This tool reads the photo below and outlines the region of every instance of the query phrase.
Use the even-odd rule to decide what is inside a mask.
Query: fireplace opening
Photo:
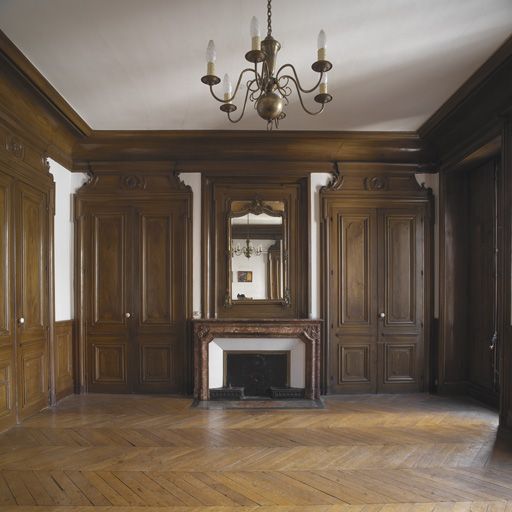
[[[271,388],[285,388],[289,387],[290,362],[290,352],[286,351],[282,352],[278,351],[258,352],[240,351],[225,351],[225,369],[224,374],[225,380],[224,385],[228,388],[243,388],[245,397],[267,397],[271,396]]]

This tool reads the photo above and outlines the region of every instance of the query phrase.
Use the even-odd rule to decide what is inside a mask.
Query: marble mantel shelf
[[[194,345],[194,365],[195,369],[194,382],[194,397],[198,400],[209,400],[208,369],[208,346],[211,341],[217,338],[298,338],[305,344],[306,353],[305,370],[305,398],[310,399],[318,399],[320,395],[320,356],[321,320],[314,319],[238,319],[234,320],[224,319],[199,319],[193,321]]]

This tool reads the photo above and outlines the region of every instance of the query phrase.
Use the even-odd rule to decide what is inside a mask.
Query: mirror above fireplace
[[[227,256],[228,277],[226,303],[280,303],[284,305],[289,304],[286,223],[287,217],[284,201],[267,201],[259,199],[250,200],[235,200],[231,202],[228,218]]]

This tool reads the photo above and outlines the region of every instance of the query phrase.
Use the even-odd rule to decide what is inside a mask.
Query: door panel
[[[12,204],[13,184],[12,179],[0,173],[0,432],[5,427],[9,426],[15,422],[16,411],[14,406],[15,400],[14,389],[15,391],[14,328],[13,268],[12,247],[13,224],[12,219]]]
[[[128,299],[132,286],[131,282],[132,268],[132,237],[129,229],[131,222],[131,210],[126,207],[103,207],[94,209],[94,213],[87,217],[87,223],[90,239],[90,246],[86,256],[86,282],[89,287],[89,310],[87,326],[87,358],[88,390],[95,392],[130,392],[128,380],[130,355],[130,330],[132,319],[129,315],[133,314],[131,303]]]
[[[381,249],[379,257],[379,312],[386,315],[379,320],[378,359],[379,391],[386,392],[419,391],[423,386],[423,312],[424,239],[421,209],[411,209],[379,210],[379,245]]]
[[[17,316],[24,319],[23,323],[18,321],[17,328],[18,363],[18,401],[19,417],[22,418],[45,407],[48,402],[48,380],[47,315],[48,307],[47,300],[48,294],[47,271],[47,248],[48,238],[46,222],[47,214],[46,194],[18,181],[16,196],[18,203],[15,209],[18,213],[16,236],[16,246]]]
[[[180,219],[184,213],[184,203],[176,202],[163,205],[139,205],[136,210],[135,232],[137,252],[136,274],[134,293],[136,316],[134,320],[134,336],[137,376],[133,383],[135,391],[146,392],[181,392],[184,372],[185,303],[183,293],[185,289],[185,267],[186,249],[184,224]]]
[[[331,391],[336,392],[346,392],[355,391],[374,392],[376,388],[376,374],[374,366],[377,330],[377,322],[375,313],[377,286],[376,261],[377,219],[375,209],[358,209],[336,208],[331,214],[331,243],[330,256],[332,265],[331,272],[331,361],[335,363],[331,371]]]

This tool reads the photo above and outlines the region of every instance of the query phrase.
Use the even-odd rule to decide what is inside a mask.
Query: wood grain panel
[[[416,235],[415,216],[405,215],[387,215],[385,223],[385,281],[384,285],[385,295],[385,301],[386,325],[401,324],[399,325],[410,324],[415,325],[416,321],[416,263],[415,259],[416,245]]]
[[[385,381],[390,383],[397,382],[410,382],[416,380],[416,344],[398,344],[386,343],[384,351],[385,355],[385,360],[384,365],[386,372],[384,377]]]
[[[92,346],[94,357],[94,384],[111,384],[109,383],[123,384],[127,384],[127,373],[126,362],[127,360],[125,344],[117,344],[114,342],[107,344],[94,343]]]
[[[55,331],[56,369],[56,391],[57,399],[60,399],[72,393],[74,381],[73,374],[73,362],[74,334],[73,321],[60,321],[55,323]]]
[[[14,372],[12,355],[10,350],[0,351],[0,430],[2,424],[7,422],[1,420],[8,419],[14,415],[14,390],[13,386],[14,382],[14,378],[13,374]]]
[[[145,324],[168,324],[173,321],[172,314],[171,293],[172,289],[171,272],[173,262],[171,257],[172,251],[171,239],[172,235],[172,221],[171,216],[141,215],[142,263],[140,270],[142,279],[141,302],[142,315],[141,322]]]
[[[11,258],[11,228],[12,230],[11,214],[12,180],[0,173],[0,346],[5,345],[12,346],[11,327]]]
[[[44,348],[41,344],[36,342],[21,347],[19,359],[20,363],[19,369],[20,375],[19,384],[20,388],[18,394],[21,399],[18,403],[21,414],[29,410],[46,405],[48,400],[47,367],[47,360]],[[42,404],[42,397],[45,398]]]
[[[40,328],[44,327],[45,286],[44,267],[45,261],[43,254],[46,233],[44,225],[45,213],[44,197],[24,190],[21,195],[20,215],[21,219],[21,260],[19,260],[22,274],[20,278],[22,285],[22,295],[21,310],[25,319],[24,328]]]
[[[339,314],[339,324],[345,325],[354,324],[363,324],[367,325],[371,323],[370,316],[372,311],[371,294],[372,278],[370,268],[370,216],[356,216],[346,215],[338,219],[339,226],[341,231],[338,239],[341,243],[341,247],[338,252],[341,260],[337,262],[341,270],[341,276],[342,280],[339,284],[340,302],[341,310]]]
[[[339,360],[338,383],[369,383],[371,380],[371,361],[370,357],[371,351],[371,344],[365,345],[339,345]]]
[[[17,311],[18,317],[24,317],[24,323],[18,323],[16,332],[17,356],[17,398],[19,418],[23,418],[43,408],[48,404],[49,378],[48,352],[49,316],[48,250],[49,246],[48,220],[48,198],[44,192],[22,182],[16,182],[16,202],[15,209],[17,213],[16,234],[16,269]]]
[[[171,348],[170,346],[154,345],[146,345],[141,348],[142,352],[142,366],[141,370],[142,374],[141,379],[143,383],[163,383],[168,384],[172,383],[172,378],[173,374],[172,370],[172,362]]]
[[[125,302],[125,277],[128,270],[126,264],[127,247],[126,232],[126,215],[122,213],[101,213],[93,216],[93,246],[94,262],[92,267],[94,272],[93,305],[94,316],[93,320],[94,324],[124,324],[127,310]]]

